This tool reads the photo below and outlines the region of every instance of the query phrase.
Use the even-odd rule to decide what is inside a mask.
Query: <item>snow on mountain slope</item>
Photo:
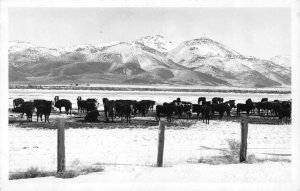
[[[20,51],[22,51],[28,48],[36,47],[37,46],[33,44],[28,42],[22,41],[10,41],[8,44],[8,50],[9,54]]]
[[[27,42],[19,41],[13,41],[9,42],[9,62],[12,69],[10,73],[10,81],[22,81],[38,79],[59,81],[61,79],[81,82],[79,80],[112,83],[130,83],[197,84],[218,86],[216,85],[255,87],[290,86],[291,82],[291,69],[283,64],[279,65],[278,62],[286,62],[288,59],[280,57],[274,58],[273,61],[258,59],[254,57],[244,56],[236,51],[220,43],[208,38],[200,38],[187,41],[181,43],[177,46],[163,37],[157,35],[152,37],[147,36],[131,42],[114,42],[92,45],[88,44],[84,45],[79,45],[55,49],[53,48],[40,47]],[[18,77],[19,73],[23,77]]]
[[[291,68],[291,57],[287,55],[284,55],[280,56],[276,56],[269,59],[271,61],[278,65],[283,66],[281,67]]]
[[[135,41],[135,42],[151,48],[161,52],[167,52],[172,49],[176,47],[176,44],[167,40],[162,36],[161,35],[158,35],[154,36],[149,36],[143,37]]]
[[[244,58],[246,57],[233,50],[219,43],[208,38],[198,38],[200,39],[189,40],[191,41],[186,41],[180,44],[175,48],[169,52],[167,57],[174,61],[175,62],[187,67],[195,67],[195,63],[196,64],[200,61],[206,58],[213,57],[234,58]]]
[[[166,58],[159,54],[154,50],[146,48],[144,45],[133,42],[134,43],[121,43],[107,47],[103,48],[101,52],[94,53],[87,56],[87,61],[92,62],[90,61],[96,62],[98,61],[105,62],[109,61],[110,62],[121,65],[127,63],[136,63],[144,70],[148,71],[152,70],[156,68],[183,68],[183,67],[172,62],[167,60]]]

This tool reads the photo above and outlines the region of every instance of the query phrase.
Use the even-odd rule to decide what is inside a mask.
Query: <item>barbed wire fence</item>
[[[74,129],[67,127],[65,131],[65,160],[67,169],[77,168],[82,165],[87,166],[95,164],[106,165],[122,165],[143,166],[152,167],[157,165],[158,141],[158,133],[159,127],[126,129],[100,129],[94,128]],[[218,156],[222,157],[226,151],[230,149],[228,143],[229,140],[241,141],[241,127],[238,125],[230,131],[219,128],[203,129],[204,127],[191,128],[185,131],[167,126],[165,130],[165,139],[163,157],[163,166],[173,166],[189,162],[198,163],[201,158],[212,158]],[[57,130],[29,128],[20,132],[14,127],[10,134],[10,143],[9,164],[10,173],[25,171],[31,167],[37,167],[42,170],[49,171],[55,171],[57,167]],[[248,139],[247,156],[252,155],[263,160],[274,159],[291,159],[291,147],[289,130],[279,126],[272,126],[264,128],[258,125],[253,126],[250,124],[248,130]],[[289,136],[281,139],[277,136]]]

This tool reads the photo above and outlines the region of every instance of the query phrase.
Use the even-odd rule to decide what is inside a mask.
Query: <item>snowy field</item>
[[[263,162],[248,164],[220,164],[214,165],[198,161],[204,159],[209,159],[216,156],[222,156],[225,150],[229,149],[228,140],[240,141],[240,122],[213,120],[208,126],[200,121],[195,121],[189,125],[185,126],[186,120],[180,119],[178,123],[182,122],[183,126],[176,126],[168,125],[165,134],[164,168],[155,168],[157,153],[158,131],[158,125],[143,126],[143,124],[137,125],[128,125],[124,128],[120,128],[120,123],[106,125],[101,128],[101,123],[86,125],[81,129],[77,120],[76,129],[69,125],[65,132],[66,138],[66,159],[67,169],[75,169],[81,166],[87,166],[95,164],[104,166],[104,172],[81,176],[67,181],[82,182],[102,181],[107,182],[158,182],[162,181],[197,182],[286,182],[291,180],[291,125],[281,125],[249,124],[248,143],[248,155],[254,155]],[[20,172],[32,167],[37,167],[43,170],[56,171],[56,147],[57,131],[53,129],[36,128],[38,123],[9,123],[9,168],[10,172]],[[216,96],[222,97],[226,100],[234,99],[238,102],[244,102],[248,97],[257,102],[263,97],[267,97],[271,100],[275,99],[284,100],[290,99],[290,95],[254,94],[205,93],[147,92],[86,91],[82,90],[75,91],[63,90],[59,91],[41,90],[9,90],[10,98],[9,103],[11,108],[13,99],[21,97],[26,100],[41,99],[52,100],[56,94],[61,98],[70,99],[75,106],[77,96],[81,95],[84,99],[94,97],[100,100],[104,97],[111,99],[151,99],[159,103],[173,100],[180,96],[182,100],[196,102],[199,96],[203,96],[209,99]],[[61,182],[66,181],[52,177],[27,180],[15,180],[11,182],[16,184],[30,182]],[[50,123],[54,123],[53,118],[68,117],[64,114],[50,115]],[[103,107],[100,101],[100,109]],[[77,113],[71,116],[76,117]]]
[[[187,169],[181,169],[190,173],[194,167],[199,168],[212,168],[213,171],[218,172],[218,168],[222,171],[229,166],[249,169],[244,172],[241,169],[241,174],[233,177],[226,175],[217,175],[225,180],[232,181],[263,181],[269,177],[269,181],[287,181],[290,177],[290,162],[280,162],[284,159],[291,159],[291,125],[265,125],[249,124],[248,155],[253,154],[258,158],[265,160],[265,162],[254,164],[211,165],[198,163],[199,159],[223,155],[221,150],[228,149],[227,139],[240,141],[240,123],[214,121],[209,125],[203,124],[202,122],[198,122],[188,128],[167,127],[165,134],[164,166],[176,170],[187,167]],[[73,169],[82,165],[87,165],[100,164],[104,166],[104,174],[111,173],[112,168],[117,172],[131,169],[132,171],[146,169],[145,172],[152,171],[156,162],[158,135],[158,127],[147,128],[107,129],[90,128],[78,129],[67,129],[65,133],[66,135],[66,151],[67,169]],[[57,134],[56,130],[37,129],[29,128],[17,128],[10,125],[10,148],[9,167],[11,172],[16,172],[25,170],[32,166],[45,170],[56,170],[56,142]],[[263,175],[260,173],[266,173],[270,171],[269,167],[277,166],[277,175]],[[246,173],[253,168],[258,168],[259,165],[259,171],[251,171],[253,177]],[[209,176],[202,181],[213,181],[212,177]],[[272,159],[278,161],[272,163]],[[260,176],[267,176],[262,179]]]

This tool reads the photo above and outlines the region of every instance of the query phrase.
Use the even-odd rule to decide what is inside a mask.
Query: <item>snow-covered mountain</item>
[[[248,56],[245,56],[230,48],[220,43],[208,38],[201,38],[185,41],[177,45],[167,40],[159,35],[154,36],[147,36],[131,42],[120,42],[116,41],[111,43],[90,45],[78,45],[69,47],[57,48],[49,48],[37,46],[27,42],[17,41],[9,42],[10,81],[22,81],[55,83],[59,82],[66,83],[82,82],[95,83],[138,83],[145,84],[149,83],[164,84],[195,84],[199,85],[259,87],[289,86],[291,82],[291,71],[290,67],[279,65],[274,61],[268,60],[263,60]]]
[[[155,35],[157,36],[149,36],[143,37],[135,41],[137,43],[139,43],[143,45],[159,51],[162,52],[167,52],[176,47],[176,44],[170,41],[166,40],[163,36],[159,35]]]
[[[275,56],[271,58],[270,57],[270,61],[274,62],[274,63],[283,67],[291,68],[291,57],[288,55],[283,55],[281,56]]]

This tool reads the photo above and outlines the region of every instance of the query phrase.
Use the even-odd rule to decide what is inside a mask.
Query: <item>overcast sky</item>
[[[145,36],[158,34],[164,36],[167,40],[179,42],[205,36],[224,44],[243,54],[254,56],[261,58],[269,58],[278,55],[290,55],[291,47],[291,29],[290,10],[286,8],[179,8],[9,8],[9,40],[18,40],[27,41],[41,46],[52,47],[57,47],[81,44],[91,44],[104,43],[112,41],[131,41],[139,38]]]

